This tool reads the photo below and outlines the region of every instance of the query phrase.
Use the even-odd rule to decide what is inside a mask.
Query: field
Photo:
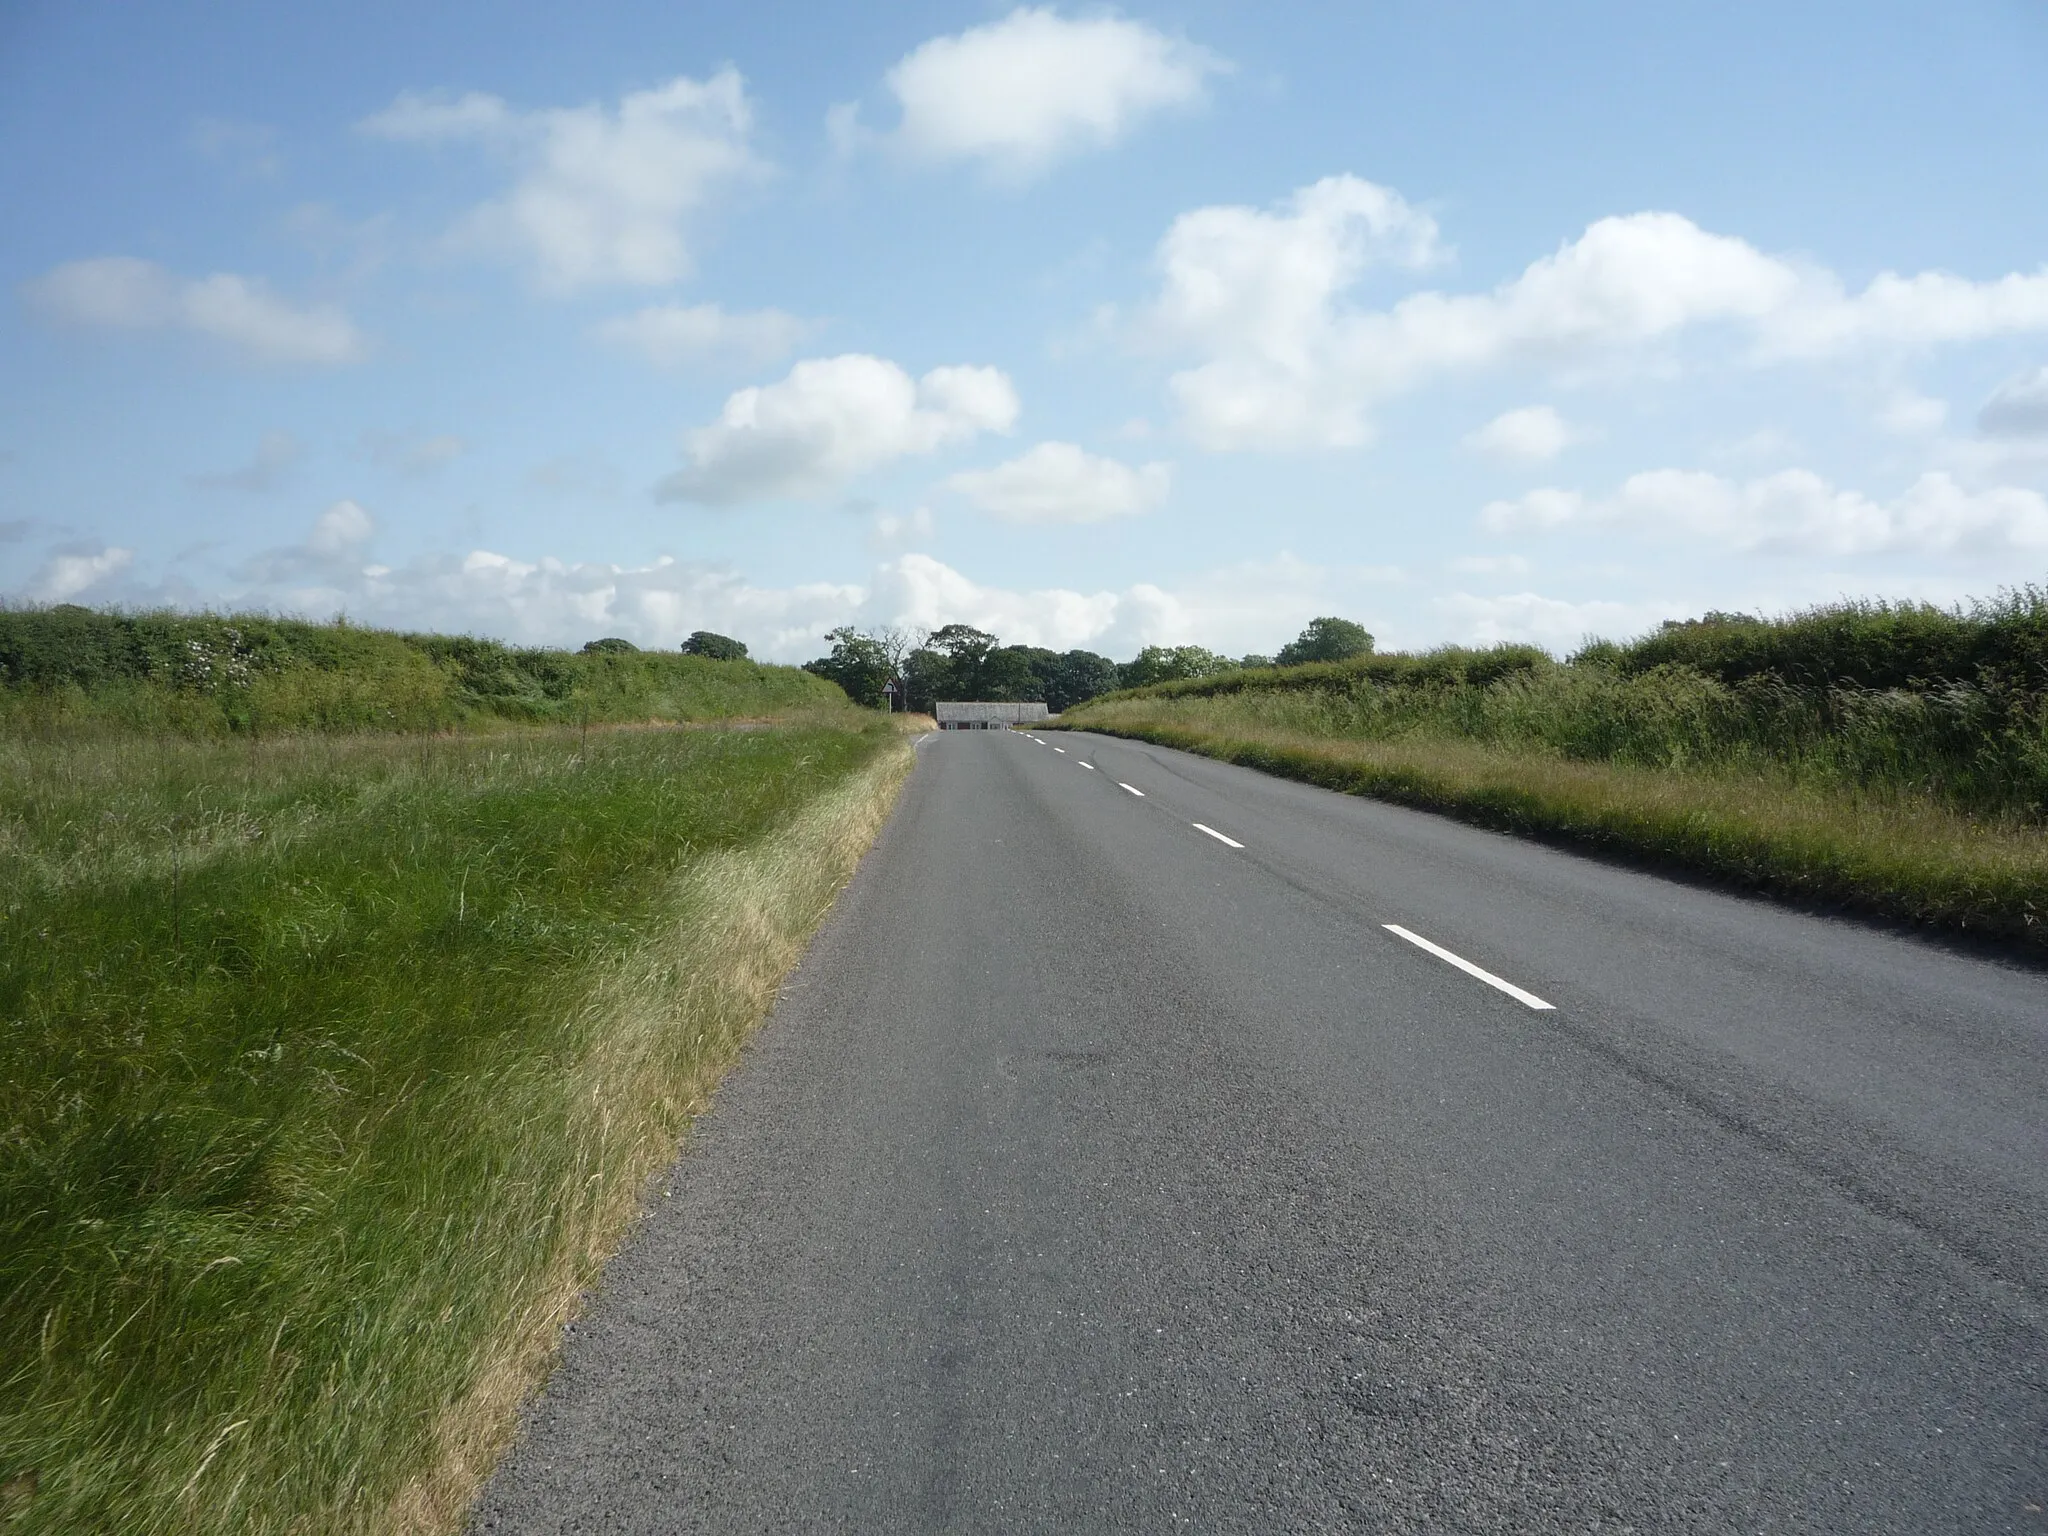
[[[1596,643],[1565,664],[1529,647],[1437,651],[1282,669],[1253,669],[1107,696],[1068,711],[1061,724],[1158,741],[1337,788],[1454,814],[1487,825],[1678,866],[1751,888],[2040,948],[2048,931],[2048,598],[2027,591],[1961,614],[1909,606],[1843,605],[1774,622],[1718,615],[1623,646]]]
[[[0,1518],[11,1533],[451,1530],[574,1306],[885,815],[911,754],[887,723],[837,701],[755,728],[512,726],[447,736],[121,729],[105,699],[81,691],[65,720],[18,697],[0,752]],[[739,662],[730,713],[759,714],[811,688]],[[218,696],[174,696],[195,720]]]

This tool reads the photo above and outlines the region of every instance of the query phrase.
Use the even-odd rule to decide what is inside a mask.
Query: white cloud
[[[2048,364],[2029,373],[2024,373],[2003,382],[1986,402],[1978,416],[1979,429],[1988,436],[2008,438],[2048,438]]]
[[[717,505],[821,493],[898,457],[928,453],[984,432],[1009,432],[1020,409],[1015,389],[1005,374],[989,367],[942,367],[915,381],[895,363],[859,353],[799,362],[781,382],[734,392],[713,424],[687,434],[688,467],[662,481],[661,497]]]
[[[101,257],[64,263],[27,286],[28,298],[48,315],[66,323],[110,329],[186,331],[223,345],[249,359],[275,363],[342,364],[360,359],[367,349],[363,338],[343,311],[329,304],[294,306],[270,293],[260,281],[225,272],[194,280],[179,279],[155,263],[131,257]]]
[[[597,104],[519,113],[495,96],[474,93],[453,99],[408,94],[358,125],[363,133],[407,143],[474,142],[506,156],[518,167],[518,178],[508,193],[471,211],[456,228],[456,242],[522,254],[546,287],[564,290],[602,282],[653,285],[678,281],[693,269],[686,224],[718,191],[764,170],[749,144],[753,115],[739,73],[728,67],[703,82],[680,76],[654,89],[626,94],[613,109]]]
[[[327,595],[347,592],[364,572],[363,562],[377,526],[374,518],[354,500],[344,499],[332,503],[315,520],[304,539],[297,544],[263,551],[243,563],[238,572],[243,580],[273,587],[289,587],[290,605],[296,610],[321,607]]]
[[[1076,445],[1057,441],[1041,443],[1019,457],[991,469],[956,473],[944,484],[993,516],[1018,523],[1087,523],[1147,512],[1164,501],[1171,488],[1172,469],[1165,463],[1151,463],[1135,468],[1116,460],[1089,454]]]
[[[911,156],[932,161],[977,160],[1010,179],[1029,177],[1065,155],[1112,145],[1142,119],[1161,110],[1200,103],[1206,78],[1228,66],[1213,53],[1137,22],[1110,16],[1071,21],[1046,8],[1025,7],[996,22],[929,40],[897,63],[885,78],[903,113],[893,139]],[[827,126],[842,153],[858,133],[851,112],[837,108]]]
[[[1376,264],[1423,265],[1438,257],[1436,222],[1392,191],[1355,177],[1338,175],[1299,190],[1273,212],[1237,206],[1207,207],[1177,217],[1156,253],[1162,286],[1141,330],[1164,347],[1207,354],[1211,360],[1171,381],[1185,421],[1199,441],[1214,447],[1355,444],[1366,440],[1365,399],[1356,389],[1333,389],[1343,371],[1336,298]]]
[[[53,555],[31,580],[28,592],[33,600],[52,603],[71,600],[126,570],[134,563],[135,551],[122,547],[104,547],[97,550],[63,552]]]
[[[1500,533],[1610,528],[1693,537],[1735,550],[1853,555],[1899,551],[1934,553],[1957,551],[2040,550],[2048,547],[2048,498],[2033,490],[2009,487],[1969,492],[1943,471],[1924,474],[1896,499],[1883,504],[1854,491],[1839,490],[1808,470],[1789,470],[1739,484],[1702,471],[1660,470],[1631,476],[1610,498],[1593,499],[1571,490],[1541,489],[1517,499],[1490,503],[1481,514],[1482,526]]]
[[[1554,458],[1575,440],[1575,435],[1559,413],[1549,405],[1508,410],[1465,438],[1465,446],[1499,460],[1524,464],[1542,462]]]
[[[1509,642],[1533,643],[1559,654],[1570,653],[1590,638],[1627,639],[1647,631],[1662,620],[1690,612],[1684,604],[1603,601],[1572,602],[1527,592],[1489,597],[1458,593],[1439,598],[1433,606],[1451,622],[1459,639],[1469,644],[1487,645]]]
[[[314,555],[327,559],[348,559],[356,557],[374,534],[375,522],[363,508],[352,500],[345,499],[332,504],[316,520],[307,540],[307,549]]]
[[[911,541],[930,538],[936,525],[929,508],[920,506],[907,513],[878,512],[873,517],[868,543],[872,549],[898,547]]]
[[[263,493],[276,489],[305,456],[305,447],[292,433],[281,430],[271,430],[263,434],[249,463],[232,471],[192,476],[192,483],[203,488],[237,490],[255,493]]]
[[[1903,390],[1891,398],[1878,413],[1878,424],[1885,430],[1899,436],[1924,436],[1939,432],[1947,421],[1948,407],[1944,401]]]
[[[592,331],[600,340],[634,351],[661,367],[724,358],[757,366],[779,360],[816,329],[815,324],[776,309],[730,313],[713,303],[692,306],[670,305],[653,306],[601,322]]]
[[[1162,283],[1143,333],[1195,361],[1170,381],[1187,431],[1212,447],[1342,446],[1367,440],[1371,407],[1445,374],[1511,365],[1574,366],[1634,357],[1698,328],[1722,326],[1747,339],[1746,357],[1757,363],[1830,355],[1873,346],[1916,347],[2048,328],[2048,270],[1978,283],[1945,274],[1883,275],[1853,296],[1831,272],[1762,253],[1741,239],[1709,233],[1674,212],[1608,217],[1489,293],[1416,292],[1381,311],[1346,303],[1376,245],[1405,236],[1426,256],[1436,231],[1393,193],[1346,176],[1315,184],[1277,213],[1231,207],[1198,209],[1176,219],[1159,246]]]
[[[981,582],[927,554],[913,552],[882,559],[860,581],[763,587],[722,566],[663,558],[641,566],[517,557],[489,550],[424,555],[396,567],[364,562],[376,522],[360,506],[344,501],[328,508],[299,543],[269,552],[241,568],[238,586],[224,591],[124,587],[138,601],[173,599],[182,606],[257,607],[322,617],[345,611],[357,622],[407,629],[492,635],[519,643],[573,646],[600,635],[619,635],[643,645],[673,647],[698,628],[736,635],[763,659],[799,662],[823,653],[825,631],[842,624],[936,628],[952,621],[974,624],[1011,642],[1096,650],[1124,658],[1146,644],[1202,643],[1231,653],[1275,649],[1316,613],[1350,612],[1372,619],[1372,592],[1402,578],[1394,570],[1318,568],[1287,555],[1195,572],[1170,585],[1139,583],[1122,589],[1014,588]],[[34,596],[68,597],[130,566],[131,551],[107,550],[51,562]]]

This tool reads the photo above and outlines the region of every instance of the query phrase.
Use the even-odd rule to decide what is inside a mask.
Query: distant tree
[[[997,637],[964,624],[951,624],[931,633],[905,658],[902,671],[912,708],[929,711],[936,702],[985,699],[991,696],[982,691],[989,680],[983,675],[989,656],[998,646]]]
[[[1278,665],[1289,666],[1312,662],[1336,661],[1372,653],[1374,642],[1372,635],[1357,623],[1337,617],[1320,617],[1312,620],[1299,637],[1281,650],[1276,659]]]
[[[714,632],[699,630],[691,634],[681,647],[684,653],[722,661],[743,660],[748,658],[748,648],[743,642]]]
[[[1238,665],[1242,668],[1248,669],[1269,668],[1275,665],[1274,657],[1255,653],[1245,655],[1239,659]]]
[[[636,653],[639,648],[631,642],[622,638],[607,637],[590,641],[584,644],[581,649],[584,654],[607,654]]]
[[[1050,710],[1057,713],[1120,686],[1118,668],[1110,658],[1076,648],[1058,656],[1050,652],[1037,653],[1048,659],[1033,662],[1043,689],[1042,697]]]
[[[1134,660],[1119,666],[1120,685],[1124,687],[1147,686],[1156,683],[1205,677],[1236,669],[1237,663],[1226,657],[1200,646],[1187,645],[1175,647],[1152,646],[1144,648]]]
[[[1038,669],[1034,665],[1034,656],[1049,657],[1053,654],[1021,645],[992,649],[980,664],[976,697],[986,700],[1005,702],[1026,702],[1043,700],[1045,690]]]
[[[825,638],[834,643],[831,654],[805,663],[802,669],[833,681],[856,703],[871,708],[881,708],[887,703],[884,688],[894,674],[885,650],[878,640],[847,625],[828,632]]]

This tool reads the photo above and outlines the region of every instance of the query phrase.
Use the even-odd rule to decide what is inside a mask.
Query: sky
[[[608,634],[659,647],[710,628],[780,661],[819,655],[830,627],[972,623],[1011,641],[1129,656],[1148,643],[1270,654],[1322,613],[1360,620],[1389,648],[1526,639],[1560,652],[1712,609],[1773,612],[1854,596],[1956,603],[2048,577],[2048,7],[2039,0],[1398,3],[1143,6],[208,3],[0,2],[0,601],[272,612],[569,646]]]

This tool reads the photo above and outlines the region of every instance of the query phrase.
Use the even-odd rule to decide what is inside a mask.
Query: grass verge
[[[503,1443],[567,1316],[751,1028],[888,811],[913,754],[898,733],[846,712],[752,731],[523,732],[480,739],[302,738],[253,744],[153,740],[0,742],[0,1311],[0,1519],[21,1532],[421,1532],[451,1529]]]
[[[1973,817],[1919,796],[1832,788],[1762,771],[1697,771],[1582,761],[1482,741],[1411,736],[1387,741],[1335,738],[1234,719],[1223,700],[1118,698],[1069,711],[1053,728],[1083,729],[1159,743],[1333,789],[1444,813],[1479,825],[1676,866],[1745,888],[2012,942],[2038,954],[2048,952],[2048,828],[2023,820]]]

